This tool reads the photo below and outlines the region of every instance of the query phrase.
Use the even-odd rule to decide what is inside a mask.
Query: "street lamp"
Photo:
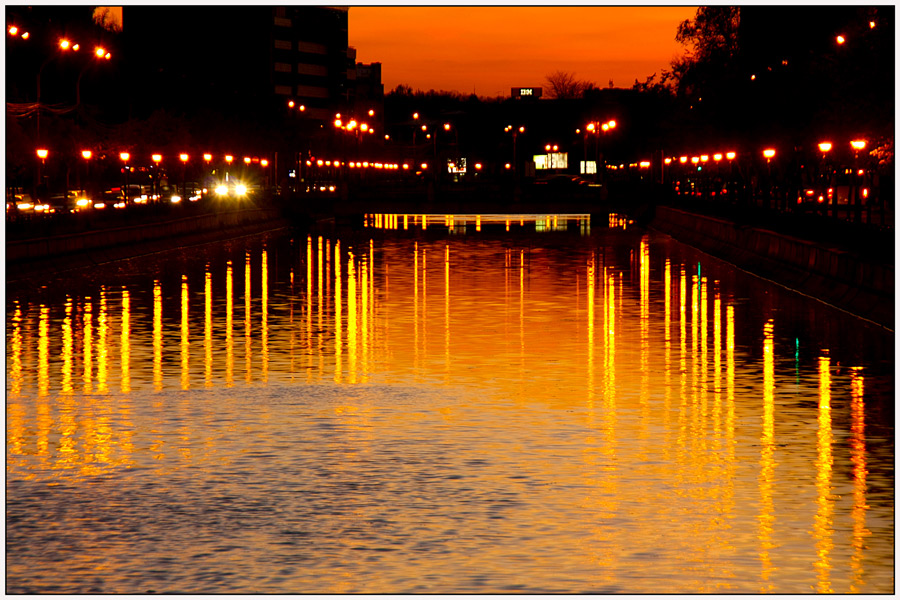
[[[151,199],[155,202],[158,202],[160,195],[160,187],[161,173],[159,168],[159,164],[162,159],[162,155],[158,153],[154,153],[151,157],[156,166],[155,191],[154,198]]]
[[[89,169],[89,162],[92,157],[92,150],[86,149],[81,151],[81,155],[86,162],[86,168]],[[80,177],[80,170],[78,173],[78,189],[81,190],[82,188]],[[89,179],[89,171],[86,175],[87,179]]]
[[[130,154],[127,152],[121,152],[119,156],[124,164],[123,172],[124,176],[124,180],[123,197],[125,202],[128,203],[128,170],[129,172],[128,162],[130,158]]]
[[[186,153],[181,153],[179,156],[183,166],[183,181],[182,198],[187,198],[186,187],[186,165],[189,159],[189,155]]]

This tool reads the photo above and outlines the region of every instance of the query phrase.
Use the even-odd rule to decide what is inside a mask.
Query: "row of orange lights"
[[[343,165],[348,168],[370,168],[392,170],[400,169],[407,170],[411,167],[408,163],[401,164],[391,163],[386,163],[363,161],[346,161],[342,162],[338,160],[330,160],[318,159],[314,162],[310,160],[305,161],[307,166],[311,166],[314,164],[319,167],[327,166],[328,167],[339,167]],[[421,167],[427,170],[427,163],[422,163]]]
[[[679,163],[686,164],[689,159],[692,164],[704,163],[710,161],[710,155],[704,154],[702,155],[689,157],[687,156],[681,156],[677,159]],[[735,160],[736,154],[733,150],[725,153],[716,153],[712,155],[712,159],[716,162],[720,162],[724,158],[728,160]],[[667,166],[676,160],[673,156],[672,158],[667,157],[663,160]],[[771,150],[771,156],[767,154],[770,150],[766,150],[763,155],[768,158],[774,155],[774,150]]]
[[[257,163],[264,167],[268,166],[269,162],[267,159],[255,157],[244,157],[243,160],[245,164]],[[35,150],[37,155],[42,161],[49,156],[49,150],[43,148]],[[130,161],[132,155],[128,152],[120,152],[119,159],[126,163]],[[81,156],[86,160],[90,160],[93,156],[92,150],[81,150]],[[153,153],[150,158],[157,164],[162,161],[164,155],[157,153]],[[181,153],[178,158],[185,163],[189,161],[190,156],[186,153]],[[234,155],[225,155],[224,158],[229,165],[234,161]],[[208,153],[204,153],[203,158],[207,163],[211,162],[213,156]]]

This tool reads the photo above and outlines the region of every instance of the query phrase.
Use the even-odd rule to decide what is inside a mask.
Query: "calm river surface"
[[[6,586],[11,593],[255,593],[717,593],[891,593],[894,587],[894,338],[891,332],[765,282],[657,234],[616,219],[590,222],[587,216],[452,217],[411,215],[370,215],[365,226],[346,233],[267,234],[117,263],[6,289],[7,383]]]

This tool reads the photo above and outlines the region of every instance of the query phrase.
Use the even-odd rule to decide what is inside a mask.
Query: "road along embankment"
[[[726,220],[701,215],[669,207],[658,206],[650,226],[682,242],[735,265],[744,270],[824,302],[893,330],[894,322],[894,256],[885,256],[883,261],[867,258],[846,249],[826,246],[756,227],[745,227]]]
[[[5,245],[6,281],[19,281],[39,272],[59,272],[180,248],[282,228],[288,226],[280,211],[274,208],[255,208],[203,214],[189,217],[146,223],[124,227],[106,228],[66,235],[9,241]]]

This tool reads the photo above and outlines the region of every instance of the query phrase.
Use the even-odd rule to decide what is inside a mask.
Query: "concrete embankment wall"
[[[893,330],[894,324],[894,271],[893,256],[885,256],[883,262],[874,262],[842,249],[822,246],[811,242],[758,228],[742,227],[728,221],[687,212],[668,207],[658,206],[651,227],[670,235],[675,239],[736,265],[745,270],[810,296]]]
[[[12,241],[8,241],[5,247],[7,275],[8,281],[23,277],[36,270],[63,270],[96,264],[232,237],[246,235],[286,226],[279,210],[267,208],[223,212],[115,228],[107,228],[81,233]]]

